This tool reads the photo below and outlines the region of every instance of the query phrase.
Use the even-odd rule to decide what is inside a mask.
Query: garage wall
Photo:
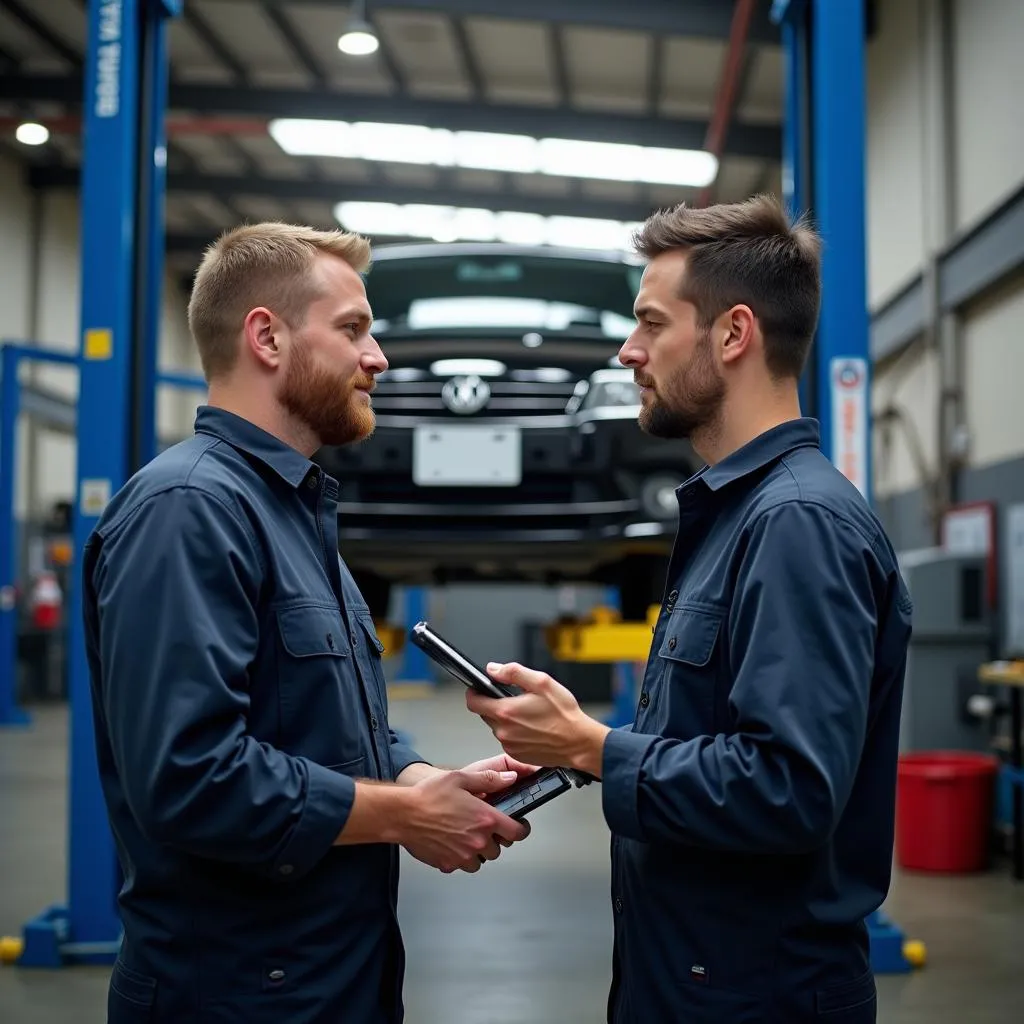
[[[36,343],[46,348],[72,352],[78,348],[80,291],[80,237],[77,195],[53,191],[35,197],[23,184],[23,173],[16,163],[0,156],[0,307],[4,312],[2,335],[5,339]],[[55,501],[71,499],[74,486],[75,438],[69,434],[43,428],[34,429],[24,416],[19,426],[18,482],[15,507],[18,519],[44,510]],[[199,363],[187,329],[185,310],[188,299],[174,281],[165,282],[160,361],[162,369],[199,373]],[[190,430],[195,408],[203,396],[162,388],[158,398],[158,428],[162,436],[181,436]],[[77,373],[73,369],[49,366],[27,366],[21,379],[75,402],[77,396]]]
[[[940,0],[879,0],[877,30],[868,50],[868,266],[870,305],[876,310],[921,271],[929,254],[969,230],[1024,185],[1024,133],[1020,129],[1020,96],[1024,94],[1024,64],[1017,51],[1024,34],[1024,5],[1017,0],[949,0],[950,43],[945,58],[938,40]],[[967,467],[960,477],[958,500],[995,500],[1001,509],[1024,499],[1024,433],[1013,414],[1024,369],[1024,270],[959,312],[954,322],[964,349],[963,416],[968,438]],[[937,473],[939,369],[935,352],[918,342],[898,357],[876,367],[873,387],[875,486],[881,510],[898,546],[913,547],[934,542],[924,479]],[[943,178],[943,144],[949,147],[948,178]],[[941,86],[943,73],[948,77],[944,100]],[[881,417],[887,409],[899,418]]]
[[[895,3],[879,2],[877,35],[868,43],[866,74],[867,98],[867,129],[866,160],[869,306],[876,307],[915,275],[924,259],[924,219],[921,182],[924,173],[922,111],[922,77],[923,47],[918,0],[899,0]]]
[[[1021,58],[1021,43],[1024,38],[1024,5],[1018,0],[956,0],[954,7],[954,121],[956,128],[956,227],[967,228],[1019,187],[1024,177],[1024,130],[1022,126],[1021,98],[1024,94],[1024,62]]]

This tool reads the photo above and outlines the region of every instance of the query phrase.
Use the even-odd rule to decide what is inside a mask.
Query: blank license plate
[[[492,426],[461,425],[457,426],[419,426],[415,428],[413,451],[413,481],[420,486],[517,486],[521,481],[521,442],[519,428],[514,426]]]

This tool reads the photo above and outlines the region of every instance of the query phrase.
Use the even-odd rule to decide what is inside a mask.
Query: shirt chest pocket
[[[275,616],[280,642],[277,685],[282,743],[289,752],[302,755],[325,765],[343,763],[363,755],[364,712],[360,685],[350,646],[338,606],[303,604],[277,609]]]
[[[701,606],[683,605],[676,608],[669,617],[658,653],[661,667],[661,681],[659,699],[665,703],[666,717],[665,727],[670,735],[681,739],[713,732],[715,727],[716,688],[721,666],[719,642],[725,610]]]

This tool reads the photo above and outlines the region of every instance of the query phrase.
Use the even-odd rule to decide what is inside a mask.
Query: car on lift
[[[375,319],[374,332],[389,362],[372,396],[377,428],[364,442],[319,450],[314,459],[340,483],[339,547],[376,617],[387,617],[391,587],[462,581],[568,583],[597,583],[618,588],[622,614],[640,620],[650,604],[659,602],[678,513],[674,490],[698,465],[689,442],[652,438],[637,426],[640,400],[631,369],[621,367],[616,354],[635,323],[631,312],[644,265],[623,253],[492,243],[407,243],[377,248],[365,282]]]

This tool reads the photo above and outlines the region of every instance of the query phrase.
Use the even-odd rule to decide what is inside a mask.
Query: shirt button
[[[289,864],[283,864],[279,870],[280,874],[285,875],[290,875],[293,870],[293,866]]]
[[[269,971],[268,978],[273,981],[282,981],[285,977],[285,970],[277,969]]]
[[[357,646],[358,642],[356,633],[352,632],[350,635],[350,639],[353,646]]]
[[[326,641],[329,648],[333,651],[335,648],[335,644],[332,632],[328,632],[326,635]]]
[[[677,641],[675,637],[672,637],[668,643],[668,647],[670,650],[674,650],[677,644]]]
[[[650,702],[649,694],[645,691],[643,691],[640,696],[639,703],[641,708],[647,708]]]
[[[375,716],[371,716],[370,722],[372,730],[375,731],[378,729],[378,720]]]
[[[614,901],[614,908],[617,913],[621,914],[623,911],[623,902],[621,898],[616,898]]]

